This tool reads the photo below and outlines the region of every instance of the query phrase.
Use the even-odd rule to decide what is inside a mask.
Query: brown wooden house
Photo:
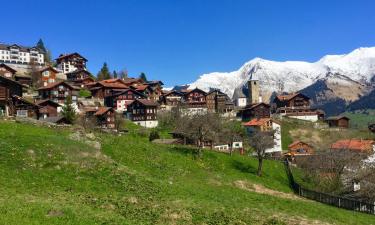
[[[161,107],[167,110],[169,110],[180,105],[184,96],[184,94],[178,91],[172,90],[173,91],[164,92],[162,96],[160,96],[160,98],[159,102],[161,103]]]
[[[40,70],[41,84],[41,86],[47,86],[48,84],[55,83],[56,81],[57,73],[59,73],[56,69],[51,66],[49,66]]]
[[[310,98],[300,93],[291,93],[293,94],[279,95],[278,95],[274,98],[273,103],[273,110],[274,112],[283,114],[294,113],[300,112],[301,113],[305,111],[310,111]]]
[[[5,64],[1,63],[0,66],[0,76],[1,76],[5,77],[9,79],[14,79],[15,81],[15,75],[17,71],[10,67]]]
[[[269,118],[270,116],[270,105],[269,105],[265,103],[255,103],[257,104],[248,105],[243,108],[240,112],[242,120],[245,121],[250,120],[254,118]]]
[[[349,127],[349,123],[350,119],[348,117],[344,116],[336,116],[332,117],[328,117],[326,120],[327,124],[328,122],[329,127],[347,128]]]
[[[93,114],[96,118],[97,122],[97,126],[101,128],[114,129],[115,127],[115,113],[113,109],[114,108],[106,107],[99,107],[97,111]]]
[[[71,97],[73,102],[76,102],[79,90],[79,89],[64,81],[60,81],[60,82],[51,83],[44,87],[39,88],[38,90],[40,99],[47,99],[51,100],[60,104],[64,104],[68,96],[70,96]]]
[[[95,82],[95,80],[90,72],[84,69],[80,69],[66,74],[67,78],[68,81],[73,83],[78,86],[83,87],[85,87],[87,84]]]
[[[207,106],[209,112],[214,112],[221,113],[225,112],[226,108],[226,104],[227,100],[229,97],[224,93],[219,90],[215,89],[210,91],[209,91],[206,96]]]
[[[121,79],[107,79],[109,80],[104,80],[87,84],[86,83],[86,87],[91,91],[93,97],[101,99],[105,99],[107,97],[111,96],[116,92],[123,91],[129,88],[129,86]]]
[[[19,117],[26,117],[30,118],[39,119],[39,106],[30,101],[29,101],[22,97],[15,95],[13,95],[12,98],[13,105],[14,107],[14,113],[13,111],[14,116]]]
[[[288,151],[289,149],[288,155],[293,156],[307,155],[311,155],[314,154],[314,151],[312,146],[304,142],[300,141],[296,141],[294,142],[288,146]]]
[[[187,90],[184,94],[184,101],[185,105],[189,108],[207,108],[206,94],[208,94],[202,90],[198,88],[196,88],[192,90]]]
[[[127,114],[130,119],[139,125],[146,127],[151,127],[149,128],[155,127],[158,125],[157,116],[157,110],[158,104],[155,102],[150,100],[142,99],[137,99],[128,105]]]
[[[134,101],[136,99],[146,99],[145,95],[133,89],[128,88],[128,89],[123,90],[118,92],[113,92],[113,94],[109,96],[106,97],[104,103],[107,107],[111,107],[120,112],[126,112],[127,110],[128,105]]]
[[[14,96],[18,96],[22,97],[22,93],[25,86],[19,83],[18,82],[2,76],[0,76],[0,114],[3,115],[8,116],[12,116],[16,114],[16,110],[15,105],[12,98]]]
[[[344,140],[339,140],[332,144],[331,146],[331,150],[334,151],[342,151],[347,150],[356,152],[361,153],[366,153],[372,154],[375,150],[375,141],[373,140],[352,139],[351,139],[342,139]]]
[[[35,104],[39,106],[39,115],[41,118],[56,117],[58,116],[58,109],[60,106],[59,104],[51,100],[47,99],[46,100],[42,100],[36,101],[36,103]]]

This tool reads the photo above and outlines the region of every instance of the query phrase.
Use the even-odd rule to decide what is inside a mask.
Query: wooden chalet
[[[72,72],[66,73],[67,79],[68,81],[73,83],[78,86],[83,87],[90,83],[96,82],[95,81],[95,80],[90,72],[84,69],[80,69]]]
[[[297,156],[306,155],[310,155],[314,154],[314,151],[312,146],[304,142],[300,141],[296,141],[294,142],[288,146],[288,150],[289,150],[287,154],[289,156]]]
[[[161,81],[147,81],[146,84],[150,87],[152,91],[152,95],[149,98],[154,101],[158,101],[163,94],[162,87],[165,84]]]
[[[16,81],[10,79],[2,76],[0,76],[0,114],[3,115],[8,116],[12,116],[16,114],[16,110],[15,105],[13,101],[13,96],[18,96],[22,97],[23,89],[25,86]]]
[[[352,139],[351,139],[346,139],[342,140],[339,140],[331,145],[331,150],[334,151],[345,150],[354,151],[354,152],[370,154],[374,152],[375,150],[375,141],[373,140]]]
[[[310,111],[310,98],[300,93],[291,93],[293,94],[278,95],[274,98],[273,103],[273,110],[275,113],[284,114],[301,113]]]
[[[267,104],[262,102],[263,103],[258,103],[245,106],[244,108],[240,110],[240,114],[243,122],[244,121],[250,120],[256,118],[269,118],[271,113],[270,108],[271,108],[270,105]]]
[[[185,105],[189,108],[207,108],[206,93],[206,92],[198,88],[194,88],[196,89],[184,91],[184,101]]]
[[[115,113],[113,109],[114,108],[106,107],[99,107],[95,113],[94,114],[95,118],[96,116],[97,126],[101,128],[114,129],[115,127]]]
[[[46,100],[40,100],[35,102],[36,105],[39,106],[39,115],[41,118],[56,117],[58,116],[58,109],[60,106],[59,104],[49,99],[44,99]]]
[[[156,127],[158,123],[157,122],[157,110],[158,104],[155,102],[150,100],[142,99],[137,99],[128,105],[127,113],[128,111],[128,116],[131,120],[140,125],[146,127]]]
[[[158,101],[159,99],[158,95],[155,95],[154,90],[151,88],[152,87],[146,84],[142,84],[135,86],[131,86],[131,88],[132,88],[146,96],[147,96],[147,99],[154,101]]]
[[[136,88],[138,86],[144,84],[144,80],[140,78],[123,78],[122,80],[126,85],[130,87],[131,86]]]
[[[51,100],[60,104],[64,104],[68,96],[70,96],[71,97],[73,102],[76,102],[79,90],[79,88],[75,87],[68,83],[64,81],[60,81],[60,82],[51,83],[44,87],[39,88],[38,90],[40,99],[47,99]]]
[[[26,117],[30,118],[39,119],[39,106],[32,102],[25,99],[25,98],[15,95],[13,95],[12,98],[13,106],[14,108],[13,115],[17,117]]]
[[[134,101],[136,99],[146,99],[145,95],[133,89],[127,88],[129,89],[122,90],[118,92],[113,92],[113,94],[109,96],[106,97],[104,103],[107,107],[111,107],[118,111],[122,112],[126,112],[127,110],[128,105]]]
[[[93,97],[101,99],[105,99],[107,97],[111,96],[116,92],[127,90],[130,87],[121,79],[106,79],[108,80],[104,80],[96,82],[86,84],[86,86],[91,92]]]
[[[5,77],[9,79],[14,79],[15,81],[15,75],[17,71],[3,63],[1,63],[0,66],[0,76],[1,76]]]
[[[41,86],[47,86],[48,84],[55,83],[56,81],[57,73],[60,73],[56,69],[51,66],[49,66],[44,68],[39,71],[40,72],[41,82]]]
[[[328,122],[329,127],[347,128],[349,128],[349,123],[350,119],[348,117],[344,116],[336,116],[332,117],[328,117],[326,120],[327,124]]]
[[[220,90],[215,89],[210,91],[206,94],[207,108],[209,112],[213,112],[222,113],[226,111],[226,105],[227,101],[229,98],[226,94],[220,91]]]
[[[257,131],[268,131],[272,130],[272,124],[274,121],[270,118],[255,118],[245,123],[243,123],[243,126],[247,128],[259,130]]]
[[[178,91],[174,90],[167,92],[163,93],[163,94],[160,98],[161,107],[167,110],[170,110],[171,108],[179,106],[182,102],[182,100],[184,96],[184,94]]]
[[[67,66],[67,63],[69,66],[73,66],[78,70],[86,69],[86,67],[87,59],[77,53],[72,53],[70,54],[62,54],[56,59],[56,63],[59,65],[63,65]],[[64,67],[61,68],[64,74],[70,71],[69,68]]]

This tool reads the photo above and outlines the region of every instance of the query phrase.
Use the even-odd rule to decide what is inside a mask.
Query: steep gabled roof
[[[16,73],[17,71],[9,66],[3,63],[2,64],[1,62],[0,67],[4,67],[5,68],[9,71],[13,73]]]
[[[46,100],[40,100],[35,102],[35,104],[39,106],[43,106],[47,104],[47,103],[51,105],[53,105],[57,107],[58,107],[61,105],[49,99],[44,99]]]
[[[352,139],[343,139],[345,140],[340,140],[336,142],[331,145],[331,149],[338,150],[350,150],[362,152],[370,150],[372,150],[374,145],[375,145],[375,141],[371,140]]]
[[[155,102],[151,100],[143,99],[137,99],[135,100],[128,105],[130,105],[135,104],[133,103],[138,102],[146,106],[156,106],[154,107],[158,106],[158,103]]]
[[[139,92],[136,90],[130,88],[126,88],[128,89],[122,90],[113,94],[113,96],[118,96],[122,95],[127,92],[130,91],[134,93],[144,97],[146,98],[146,97],[143,93]]]
[[[329,117],[325,120],[329,121],[333,121],[343,119],[349,120],[351,119],[343,115],[340,116],[335,116]]]
[[[49,70],[54,71],[56,73],[60,72],[59,71],[53,67],[52,66],[48,66],[43,68],[38,72],[43,72]]]
[[[113,110],[112,108],[108,107],[99,107],[97,111],[96,111],[94,115],[96,116],[100,116],[105,114],[106,113],[111,110]]]
[[[58,82],[50,83],[46,86],[45,86],[37,89],[40,90],[46,90],[51,89],[59,85],[62,85],[63,84],[71,88],[72,89],[80,89],[76,87],[75,87],[72,85],[64,81],[60,81]]]
[[[0,77],[0,81],[7,82],[5,83],[10,83],[23,87],[27,88],[27,86],[20,83],[11,79],[1,76]]]
[[[67,54],[62,54],[55,60],[60,60],[66,58],[76,56],[81,58],[85,61],[87,61],[87,59],[78,53],[76,52]]]
[[[310,146],[312,146],[304,142],[297,140],[299,141],[295,141],[289,145],[287,146],[290,148],[298,144],[302,144]]]
[[[186,93],[186,95],[191,93],[192,92],[198,91],[199,92],[204,93],[202,94],[206,95],[208,94],[204,91],[198,88],[193,88],[195,89],[186,90],[185,95]],[[184,90],[181,90],[181,92],[184,92]]]
[[[272,121],[272,119],[270,118],[256,118],[249,121],[250,122],[243,123],[243,126],[261,126],[270,121]]]
[[[280,95],[276,95],[278,96],[274,97],[280,101],[289,101],[298,96],[301,96],[307,99],[311,99],[309,97],[301,93],[289,93],[291,94]]]

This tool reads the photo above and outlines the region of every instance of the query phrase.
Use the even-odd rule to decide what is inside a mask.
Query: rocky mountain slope
[[[230,96],[233,96],[235,90],[246,88],[246,82],[251,78],[258,79],[261,84],[261,93],[265,102],[269,101],[271,96],[276,93],[287,92],[295,92],[300,90],[311,97],[315,106],[325,109],[333,102],[340,103],[340,106],[335,106],[336,109],[327,109],[332,114],[338,113],[345,109],[348,104],[355,101],[368,94],[372,89],[372,85],[375,81],[375,46],[368,48],[359,48],[347,54],[341,55],[328,55],[323,57],[318,61],[313,63],[298,61],[293,61],[279,62],[256,58],[244,64],[239,70],[227,73],[216,72],[202,75],[199,79],[191,84],[191,87],[198,87],[207,90],[210,88],[219,88]]]

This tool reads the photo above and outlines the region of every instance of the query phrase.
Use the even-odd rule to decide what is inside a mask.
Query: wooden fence
[[[341,208],[349,210],[357,211],[370,214],[375,214],[375,205],[373,204],[363,202],[351,199],[341,197],[315,191],[307,189],[303,187],[295,181],[289,165],[289,161],[287,159],[284,161],[286,173],[289,180],[290,185],[294,192],[300,196],[329,205],[335,206]]]

